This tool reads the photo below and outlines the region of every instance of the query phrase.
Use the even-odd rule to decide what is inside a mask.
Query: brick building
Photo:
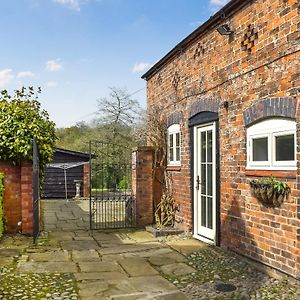
[[[300,116],[298,107],[300,95],[300,75],[299,71],[300,55],[300,0],[233,0],[181,42],[151,68],[143,77],[147,82],[148,108],[159,107],[168,125],[168,170],[172,174],[175,204],[178,210],[176,214],[176,226],[193,231],[194,236],[200,240],[230,249],[295,277],[300,277],[300,174],[299,170],[300,156]],[[288,183],[291,188],[291,194],[280,207],[267,207],[251,196],[249,182],[270,175]]]

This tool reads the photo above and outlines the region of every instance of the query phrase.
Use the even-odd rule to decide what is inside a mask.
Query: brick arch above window
[[[277,98],[270,98],[262,100],[256,103],[247,109],[243,112],[244,124],[247,127],[259,121],[269,117],[284,117],[288,118],[295,119],[296,113],[297,104],[297,100],[291,97],[279,97]]]
[[[198,100],[192,104],[190,109],[189,116],[190,118],[198,114],[199,113],[207,111],[210,112],[214,112],[218,113],[219,109],[219,101],[214,98],[206,98]]]
[[[180,124],[182,119],[182,112],[175,112],[173,113],[167,117],[167,127],[171,127],[169,126],[176,124]]]

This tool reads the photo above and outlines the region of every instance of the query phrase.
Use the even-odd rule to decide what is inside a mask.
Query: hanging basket
[[[287,186],[283,191],[279,192],[278,191],[272,183],[266,183],[254,181],[251,181],[250,184],[251,191],[251,195],[261,202],[263,204],[266,206],[273,206],[278,207],[283,203],[285,199],[287,199],[290,193],[290,188]]]

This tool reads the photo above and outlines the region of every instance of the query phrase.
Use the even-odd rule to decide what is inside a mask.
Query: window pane
[[[180,161],[180,133],[176,133],[176,161]]]
[[[206,195],[206,164],[203,164],[202,162],[201,167],[201,179],[200,177],[201,185],[201,193],[205,195]]]
[[[213,229],[213,198],[209,197],[207,197],[207,226],[208,228]]]
[[[176,133],[176,147],[179,147],[180,145],[180,133]]]
[[[212,195],[213,187],[212,168],[212,164],[208,164],[207,167],[207,195],[213,196]]]
[[[202,132],[201,135],[201,160],[202,162],[206,162],[206,132]]]
[[[262,137],[264,138],[257,138],[252,140],[253,148],[253,161],[268,161],[268,138],[266,137]]]
[[[174,146],[173,139],[173,134],[170,134],[169,137],[169,159],[170,163],[172,161],[174,161],[174,155],[173,148],[174,150],[173,144]]]
[[[292,161],[295,159],[294,147],[294,135],[292,134],[290,135],[276,136],[276,161]]]
[[[208,162],[212,162],[212,131],[208,131],[207,134],[207,160]]]

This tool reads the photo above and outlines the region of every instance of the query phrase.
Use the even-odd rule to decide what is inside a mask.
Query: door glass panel
[[[206,164],[201,164],[201,178],[200,178],[201,192],[202,194],[206,195]]]
[[[212,169],[212,164],[208,164],[207,167],[207,195],[208,195],[212,196],[213,186]]]
[[[253,148],[253,161],[268,161],[268,137],[264,137],[262,138],[256,138],[252,140]]]
[[[201,132],[201,160],[202,162],[206,162],[206,132]]]
[[[207,227],[211,229],[213,228],[213,219],[212,221],[213,213],[213,199],[211,197],[207,197]]]
[[[207,134],[207,160],[208,162],[212,162],[212,131],[208,131]]]
[[[206,227],[206,198],[207,197],[203,196],[201,198],[201,226]]]
[[[292,134],[290,135],[288,135],[276,136],[276,161],[291,161],[295,160],[295,155],[294,150],[295,152],[294,141],[294,135]]]

